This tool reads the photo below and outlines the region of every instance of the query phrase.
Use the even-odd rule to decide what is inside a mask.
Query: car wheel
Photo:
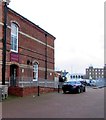
[[[81,89],[79,87],[77,90],[78,93],[81,93]]]
[[[85,86],[83,92],[86,92],[86,89]]]
[[[66,92],[67,91],[63,91],[64,95]]]

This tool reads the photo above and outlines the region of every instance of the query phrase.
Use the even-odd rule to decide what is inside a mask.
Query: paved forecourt
[[[63,94],[61,91],[60,93],[56,92],[52,93],[40,94],[40,96],[34,95],[33,97],[33,95],[21,98],[17,98],[11,99],[4,101],[2,106],[3,114],[3,118],[104,118],[104,88],[98,89],[87,88],[87,90],[85,93],[77,94]]]

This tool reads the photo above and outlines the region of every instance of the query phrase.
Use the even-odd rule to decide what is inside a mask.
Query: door
[[[15,65],[11,65],[10,68],[10,86],[16,86],[17,80],[17,68],[19,68]]]

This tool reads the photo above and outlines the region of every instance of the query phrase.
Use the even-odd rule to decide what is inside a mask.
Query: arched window
[[[18,52],[18,25],[16,23],[12,22],[11,25],[11,51],[19,53]]]
[[[38,63],[34,63],[33,68],[33,81],[38,81]]]

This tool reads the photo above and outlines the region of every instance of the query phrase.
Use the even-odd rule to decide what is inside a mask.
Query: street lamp
[[[8,6],[10,2],[10,1],[11,0],[0,0],[0,2],[5,2]]]
[[[8,11],[7,5],[9,5],[10,1],[11,0],[1,0],[1,2],[4,2],[4,12],[3,10],[4,14],[4,20],[3,33],[4,33],[3,36],[3,48],[2,57],[3,55],[2,60],[2,85],[5,85],[5,78],[6,64],[6,34],[7,30],[6,32],[7,28],[7,9]]]

